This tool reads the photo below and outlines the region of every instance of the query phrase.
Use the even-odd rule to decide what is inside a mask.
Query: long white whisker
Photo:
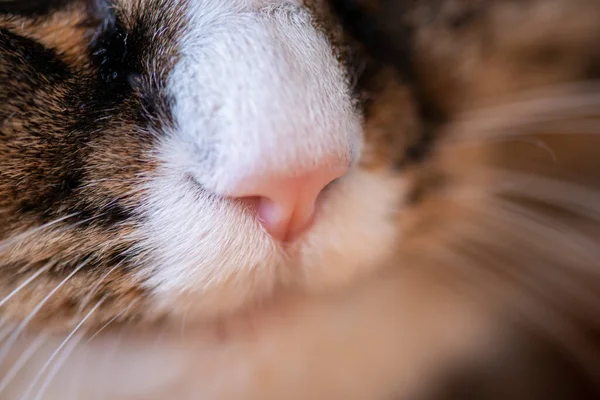
[[[502,264],[502,268],[495,271],[500,279],[509,278],[513,285],[526,285],[525,292],[531,294],[542,290],[541,295],[561,293],[564,299],[576,304],[575,309],[587,318],[593,318],[591,305],[599,303],[600,295],[584,283],[599,276],[594,266],[600,256],[596,245],[583,233],[552,218],[545,218],[543,214],[538,214],[522,206],[498,199],[496,201],[479,208],[471,208],[477,212],[474,218],[461,220],[461,225],[469,227],[469,232],[465,237],[465,231],[458,235],[454,246],[461,246],[470,256],[479,254],[479,261],[488,267],[482,268],[480,273],[485,272],[490,276],[483,281],[490,281],[494,275],[494,269],[490,266]],[[465,248],[464,243],[470,243]]]
[[[11,325],[3,327],[4,328],[0,329],[0,342],[6,338],[14,329],[14,325],[13,327],[11,323]]]
[[[451,144],[466,140],[486,141],[492,138],[522,135],[524,126],[550,123],[549,128],[566,119],[577,117],[586,117],[592,115],[598,115],[598,108],[600,104],[600,87],[596,84],[579,84],[565,88],[559,88],[552,91],[540,92],[529,96],[523,100],[513,99],[501,105],[477,110],[472,110],[459,115],[449,129],[445,142]],[[591,129],[590,124],[582,125],[587,134],[600,134],[600,129]],[[547,133],[565,133],[560,130],[551,130]]]
[[[36,233],[59,223],[75,216],[80,213],[72,213],[65,216],[61,217],[49,222],[31,229],[24,232],[11,237],[1,242],[0,243],[0,251],[3,251],[13,243],[17,241],[21,241],[30,236]]]
[[[53,368],[49,372],[46,378],[42,384],[34,400],[40,400],[50,384],[60,369],[75,349],[83,336],[83,332],[82,334],[75,336],[64,349],[54,364]],[[20,399],[25,400],[28,398],[24,396]],[[25,394],[28,395],[31,389]],[[29,387],[33,389],[33,385]]]
[[[546,243],[540,246],[542,250],[547,249],[548,244],[569,244],[571,250],[581,250],[576,252],[590,256],[590,250],[594,256],[590,258],[590,261],[597,261],[600,257],[600,249],[597,249],[596,242],[584,234],[554,219],[548,218],[551,224],[544,224],[541,217],[535,213],[528,210],[524,207],[506,201],[496,200],[489,200],[493,202],[498,209],[504,211],[505,216],[504,220],[512,223],[512,227],[517,228],[523,233],[527,231],[531,234],[535,234],[539,235],[536,240],[528,239],[533,243],[537,242],[539,238],[543,237]],[[525,241],[528,235],[521,235]],[[519,218],[510,218],[510,216],[517,217]],[[580,251],[584,249],[589,251]]]
[[[118,318],[125,313],[129,311],[131,304],[128,307],[117,314],[95,332],[84,344],[84,345],[89,343],[105,329],[111,324]]]
[[[2,300],[0,300],[0,308],[9,300],[35,279],[48,270],[53,264],[51,261],[42,267],[23,282]]]
[[[118,351],[123,342],[124,336],[128,333],[126,329],[122,329],[113,340],[113,344],[110,349],[105,352],[105,356],[102,362],[102,369],[100,373],[103,377],[103,381],[106,381],[106,384],[102,385],[100,394],[98,397],[103,399],[107,399],[107,388],[110,384],[109,380],[107,379],[110,375],[110,371],[113,359],[115,358]]]
[[[81,382],[84,381],[87,372],[86,367],[88,362],[88,358],[91,352],[83,351],[78,358],[77,365],[74,366],[75,370],[73,374],[69,374],[69,378],[70,382],[68,390],[68,394],[66,395],[64,400],[70,399],[71,400],[79,400],[81,396],[80,396],[79,392],[81,388]]]
[[[9,318],[6,316],[2,316],[1,318],[0,316],[0,342],[4,339],[4,335],[1,332],[2,332],[8,328],[8,331],[12,330],[12,326],[14,325],[9,323]]]
[[[35,316],[42,308],[51,297],[53,295],[73,276],[83,268],[89,261],[89,259],[87,259],[78,266],[51,291],[46,295],[30,313],[19,325],[4,345],[0,350],[0,364],[1,364],[20,335]]]
[[[87,306],[90,301],[98,288],[112,272],[122,265],[122,262],[119,262],[99,278],[93,287],[89,290],[89,294],[82,300],[80,305],[79,307],[79,311],[80,311]]]
[[[47,337],[44,335],[39,335],[32,344],[27,347],[27,348],[16,361],[0,382],[0,394],[5,390],[18,373],[31,358],[41,347],[47,340]]]
[[[600,192],[584,186],[538,175],[532,174],[513,172],[490,168],[485,169],[494,175],[494,180],[501,183],[490,186],[488,190],[494,193],[502,192],[506,193],[511,192],[535,200],[557,204],[578,215],[600,221]]]
[[[530,128],[526,127],[522,130],[522,135],[531,134],[556,135],[572,134],[583,135],[588,135],[592,136],[600,134],[600,121],[598,118],[582,120],[578,119],[574,121],[571,118],[566,121],[554,121],[549,125],[544,124],[542,128],[535,126]]]
[[[50,365],[65,346],[70,342],[69,350],[65,350],[64,355],[68,356],[81,339],[81,336],[76,340],[71,341],[71,340],[84,324],[99,307],[100,307],[104,300],[104,298],[97,302],[97,303],[84,317],[76,326],[51,355],[36,375],[34,379],[26,392],[22,397],[22,399],[26,399],[33,388]],[[62,364],[65,360],[57,362],[55,367],[50,372],[47,378],[42,385],[35,398],[35,400],[39,399]],[[66,357],[61,357],[60,359],[66,359]]]
[[[548,246],[553,249],[557,246],[564,248],[567,244],[571,252],[560,252],[554,255],[554,259],[566,262],[575,255],[577,255],[591,264],[600,258],[600,251],[592,238],[555,218],[536,212],[518,204],[496,197],[490,196],[482,206],[470,209],[479,214],[479,221],[474,227],[478,226],[482,228],[486,226],[500,233],[508,234],[513,238],[518,238],[521,243],[527,243],[530,250],[537,249],[543,254],[548,254]],[[497,239],[495,235],[485,235],[483,230],[477,239],[493,246]],[[585,273],[594,273],[592,269],[585,269]],[[469,203],[460,201],[460,205],[464,206]],[[492,226],[488,225],[495,222],[502,222]],[[462,201],[462,196],[456,199]]]

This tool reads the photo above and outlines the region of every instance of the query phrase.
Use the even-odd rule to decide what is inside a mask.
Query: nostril
[[[322,168],[296,177],[276,176],[264,174],[249,177],[239,184],[237,189],[229,193],[230,196],[247,199],[254,205],[256,216],[267,232],[275,239],[282,241],[289,241],[294,239],[308,228],[313,222],[318,199],[321,192],[332,184],[347,172],[348,168]]]
[[[283,242],[289,241],[309,227],[312,222],[314,217],[316,200],[303,206],[301,204],[296,209],[287,207],[285,204],[280,204],[268,198],[263,197],[258,200],[256,211],[258,220],[272,237]]]
[[[334,179],[326,185],[323,189],[323,191],[325,191],[334,186],[340,181],[341,177],[339,177]]]
[[[265,229],[273,238],[283,242],[287,242],[294,239],[310,227],[314,219],[319,195],[316,197],[300,201],[291,207],[284,203],[279,203],[267,198],[259,198],[256,209],[256,214],[259,221]]]

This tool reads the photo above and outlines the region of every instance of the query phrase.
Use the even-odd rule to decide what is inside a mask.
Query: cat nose
[[[306,170],[294,171],[294,177],[274,171],[264,171],[247,177],[229,192],[229,196],[248,200],[253,204],[258,219],[265,229],[274,239],[285,242],[292,240],[308,229],[313,221],[319,196],[330,183],[346,174],[350,167],[324,165],[319,167]]]

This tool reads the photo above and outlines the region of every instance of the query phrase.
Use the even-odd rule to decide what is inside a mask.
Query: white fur
[[[251,213],[234,201],[212,197],[185,186],[186,182],[165,174],[164,178],[155,182],[161,189],[178,183],[180,190],[152,190],[153,195],[148,204],[150,218],[144,247],[153,249],[152,262],[156,267],[148,277],[147,284],[154,289],[158,307],[172,313],[184,312],[190,315],[211,316],[236,310],[254,300],[269,296],[274,289],[281,285],[298,285],[306,289],[334,288],[348,283],[372,270],[390,255],[398,238],[398,223],[395,216],[403,190],[402,183],[385,176],[379,176],[365,172],[355,171],[339,182],[322,200],[314,226],[299,242],[289,248],[281,248],[261,229]]]
[[[360,119],[353,106],[347,81],[326,38],[313,27],[310,13],[297,5],[278,0],[258,9],[238,0],[202,0],[192,3],[187,31],[180,41],[181,56],[170,77],[168,86],[175,100],[173,112],[177,127],[170,142],[166,144],[173,153],[169,162],[192,175],[206,189],[216,193],[225,193],[249,176],[273,169],[293,174],[298,167],[310,167],[324,158],[337,158],[345,166],[355,159],[360,149]]]
[[[144,264],[154,266],[139,271],[156,296],[156,309],[171,313],[184,312],[192,318],[221,315],[267,297],[275,290],[294,285],[309,289],[340,286],[369,271],[387,255],[397,237],[393,211],[398,209],[403,193],[402,185],[388,177],[354,170],[320,198],[316,223],[294,246],[283,248],[266,234],[242,202],[220,196],[249,175],[272,169],[289,172],[318,163],[324,157],[332,157],[345,164],[355,162],[361,147],[361,119],[353,105],[345,75],[324,35],[314,28],[308,11],[293,2],[277,1],[199,0],[189,9],[188,24],[179,41],[181,55],[168,80],[168,87],[174,99],[173,115],[176,125],[157,151],[161,165],[148,187],[148,197],[143,210],[148,219],[141,233],[140,249],[145,253]]]

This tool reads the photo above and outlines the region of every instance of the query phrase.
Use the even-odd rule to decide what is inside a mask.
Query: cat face
[[[118,315],[148,318],[185,313],[190,319],[219,317],[287,290],[316,290],[343,285],[366,273],[389,253],[396,235],[395,212],[402,202],[403,186],[390,162],[380,156],[377,168],[360,161],[364,151],[363,110],[355,83],[358,71],[352,61],[352,52],[325,3],[269,0],[151,0],[117,1],[108,2],[55,4],[33,16],[31,10],[13,10],[1,17],[0,71],[2,136],[0,146],[1,292],[3,315],[62,326],[82,311],[98,305],[94,317],[103,322]],[[380,139],[375,147],[389,149],[389,143]]]

